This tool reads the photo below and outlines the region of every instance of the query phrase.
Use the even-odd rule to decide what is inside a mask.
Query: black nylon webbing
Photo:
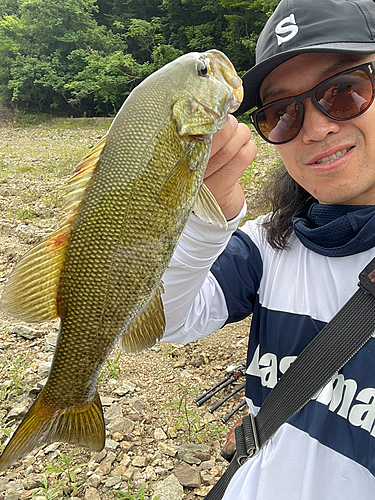
[[[280,427],[284,423],[307,403],[327,384],[334,374],[346,364],[370,338],[375,331],[375,259],[373,259],[360,274],[360,287],[325,327],[321,330],[296,359],[268,395],[254,420],[260,450],[267,443]],[[220,479],[206,496],[204,500],[221,500],[231,479],[240,466],[237,451],[228,468]],[[244,424],[235,430],[237,448],[243,449],[245,444],[248,456],[252,456],[254,452],[254,436],[249,423],[250,417],[245,415]],[[246,428],[247,435],[244,434]]]

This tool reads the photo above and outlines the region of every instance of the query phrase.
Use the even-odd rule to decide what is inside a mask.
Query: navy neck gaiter
[[[319,254],[332,257],[339,257],[351,255],[365,251],[375,246],[375,205],[358,206],[352,205],[326,205],[309,202],[293,216],[293,225],[296,236],[299,238],[303,245]]]

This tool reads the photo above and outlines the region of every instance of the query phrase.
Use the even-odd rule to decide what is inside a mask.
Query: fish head
[[[243,98],[242,82],[230,60],[221,51],[211,50],[204,53],[189,53],[174,61],[175,65],[170,73],[169,78],[173,80],[175,89],[172,110],[172,117],[175,123],[177,132],[181,138],[190,137],[195,139],[202,140],[213,134],[224,126],[228,113],[235,111],[241,103]]]

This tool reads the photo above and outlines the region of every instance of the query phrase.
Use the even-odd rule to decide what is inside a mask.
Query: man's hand
[[[257,147],[251,139],[251,132],[248,126],[244,124],[238,123],[234,116],[229,115],[225,126],[213,136],[210,159],[204,177],[204,181],[218,202],[226,219],[230,220],[237,216],[242,208],[244,201],[244,195],[238,181],[257,153]]]

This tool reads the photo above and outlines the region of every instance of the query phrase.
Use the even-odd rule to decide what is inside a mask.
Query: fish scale
[[[203,220],[226,227],[227,223],[214,198],[203,183],[203,176],[209,156],[212,134],[223,126],[228,112],[239,106],[242,98],[241,82],[229,60],[220,52],[214,50],[202,54],[194,53],[184,55],[144,80],[130,95],[115,118],[107,134],[78,165],[73,176],[62,189],[67,202],[67,216],[58,230],[24,256],[13,270],[5,287],[1,304],[4,311],[23,320],[39,322],[61,317],[60,328],[51,370],[46,385],[0,456],[0,471],[41,444],[58,441],[76,444],[99,450],[104,447],[105,429],[101,403],[95,386],[101,369],[118,338],[122,349],[131,352],[153,345],[164,333],[165,321],[161,295],[163,291],[162,277],[192,209]],[[203,65],[208,71],[201,72]]]

